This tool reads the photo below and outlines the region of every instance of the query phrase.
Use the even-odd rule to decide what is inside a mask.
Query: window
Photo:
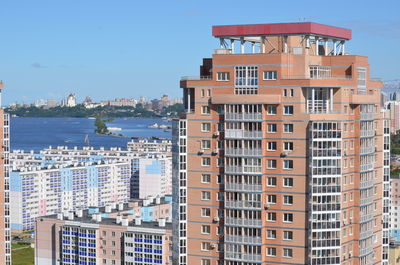
[[[201,182],[204,183],[210,183],[211,176],[209,175],[211,174],[202,174]]]
[[[217,106],[217,113],[220,114],[224,114],[224,107],[222,106]]]
[[[202,106],[201,109],[201,113],[204,114],[210,114],[210,107],[208,106]]]
[[[276,256],[276,248],[272,247],[268,247],[267,250],[267,256]]]
[[[210,208],[202,208],[201,211],[201,216],[204,217],[210,217]]]
[[[229,72],[217,72],[217,81],[228,81],[230,80],[230,76]]]
[[[290,97],[294,97],[294,89],[292,89],[294,88],[290,89]]]
[[[268,197],[268,203],[272,204],[276,204],[276,195],[268,195],[267,199]]]
[[[292,115],[293,113],[293,106],[289,105],[290,106],[284,106],[284,115]]]
[[[291,231],[284,231],[283,235],[283,239],[286,240],[293,240],[293,232]]]
[[[276,239],[276,230],[267,230],[267,238],[270,239]]]
[[[277,131],[277,124],[269,124],[268,123],[267,128],[268,133],[276,133]]]
[[[284,248],[283,251],[283,256],[286,258],[292,258],[293,256],[293,250],[288,248]]]
[[[201,143],[201,148],[204,149],[210,149],[211,147],[211,141],[209,140],[202,140]]]
[[[224,192],[218,192],[217,195],[217,200],[220,201],[224,201]]]
[[[284,142],[284,151],[293,151],[293,142]]]
[[[283,89],[283,96],[286,97],[288,96],[287,91],[287,89]]]
[[[276,220],[276,213],[274,212],[268,212],[267,217],[267,221],[270,221],[275,222]]]
[[[210,166],[211,160],[209,157],[202,157],[202,166]]]
[[[267,114],[270,115],[276,115],[277,113],[277,106],[275,105],[267,105]]]
[[[211,265],[211,260],[209,259],[202,259],[201,261],[201,265]]]
[[[210,132],[211,128],[211,124],[209,123],[202,123],[201,126],[201,131],[204,132]]]
[[[276,80],[277,78],[277,71],[264,71],[264,74],[263,79],[266,80]]]
[[[235,94],[258,94],[258,67],[256,66],[239,66],[235,67]]]
[[[277,145],[277,143],[275,142],[268,142],[267,149],[269,151],[276,151]]]
[[[273,159],[268,159],[267,162],[267,168],[270,169],[276,169],[277,165],[277,161]]]
[[[272,187],[276,186],[276,177],[268,177],[267,180],[267,186],[272,186]]]
[[[210,200],[211,198],[211,193],[208,191],[202,191],[201,194],[201,199],[204,200]]]
[[[201,233],[204,234],[210,234],[211,229],[210,225],[202,225],[202,228]]]
[[[217,175],[217,184],[222,184],[223,182],[223,176],[221,175]]]
[[[293,214],[291,213],[284,213],[283,216],[283,221],[286,222],[293,222]]]
[[[284,167],[282,168],[287,169],[293,169],[293,160],[284,160]]]
[[[294,131],[293,126],[294,128],[293,124],[284,124],[284,133],[293,133],[293,129]]]
[[[224,158],[218,158],[217,161],[217,167],[223,167],[224,165]]]
[[[288,195],[284,195],[284,204],[287,205],[292,205],[293,203],[293,196]]]

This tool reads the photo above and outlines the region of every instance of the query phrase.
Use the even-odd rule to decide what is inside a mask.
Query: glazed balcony
[[[224,258],[228,260],[242,261],[247,262],[249,261],[254,262],[262,262],[262,256],[258,254],[246,254],[230,252],[225,252],[225,254]]]
[[[261,192],[262,190],[262,185],[255,185],[236,183],[225,183],[225,187],[224,185],[226,191],[244,191],[257,192]]]
[[[262,150],[260,149],[254,149],[236,148],[226,148],[225,151],[225,155],[228,156],[262,156]]]
[[[248,138],[249,139],[258,139],[262,138],[262,131],[250,131],[231,129],[226,129],[225,132],[225,138],[244,139]]]
[[[225,207],[228,208],[243,209],[241,208],[250,209],[261,209],[261,202],[242,201],[241,201],[225,201]]]
[[[261,227],[262,225],[262,220],[258,219],[250,219],[240,218],[236,218],[224,217],[225,225],[239,226],[256,227]]]
[[[235,121],[262,121],[262,113],[225,113],[225,120],[230,121],[228,120]]]
[[[225,235],[224,240],[226,241],[224,242],[230,243],[228,242],[234,243],[253,244],[262,244],[262,238],[260,237],[249,236],[231,235]]]
[[[225,168],[225,173],[242,174],[261,174],[262,172],[262,167],[260,166],[238,166],[226,165]]]

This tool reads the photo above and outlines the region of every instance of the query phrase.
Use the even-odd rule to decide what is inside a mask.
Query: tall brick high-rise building
[[[388,255],[389,195],[389,122],[385,120],[380,105],[380,90],[382,83],[370,77],[370,68],[367,57],[347,54],[344,45],[351,37],[351,30],[313,23],[286,23],[257,25],[213,26],[213,36],[220,40],[220,48],[215,50],[212,58],[203,59],[199,77],[185,77],[181,79],[186,113],[174,123],[174,176],[173,180],[174,194],[173,214],[174,222],[174,263],[185,265],[202,265],[303,264],[344,264],[348,265],[387,264]]]
[[[11,265],[11,236],[10,227],[9,188],[9,151],[10,147],[9,134],[9,116],[4,110],[1,105],[1,93],[3,88],[3,84],[0,80],[0,141],[1,145],[0,150],[0,264]]]

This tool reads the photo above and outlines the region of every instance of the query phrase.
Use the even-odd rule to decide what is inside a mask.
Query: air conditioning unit
[[[214,217],[213,220],[215,222],[219,222],[220,220],[220,218],[218,217]]]
[[[270,205],[271,204],[268,203],[264,204],[264,208],[267,209],[271,208],[270,207]]]
[[[213,249],[217,248],[217,244],[212,244],[211,243],[210,248]]]
[[[215,131],[213,134],[213,136],[217,137],[221,134],[220,133],[219,131]]]
[[[198,154],[204,154],[204,149],[200,149],[198,152]]]
[[[287,151],[285,151],[281,153],[281,157],[285,157],[290,153]]]
[[[219,153],[219,149],[215,149],[211,152],[214,154],[218,154]]]

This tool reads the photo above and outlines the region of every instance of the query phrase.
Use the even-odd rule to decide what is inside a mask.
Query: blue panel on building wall
[[[62,168],[61,170],[60,168],[61,176],[61,190],[64,191],[72,191],[73,189],[72,174],[72,170],[68,168]]]
[[[141,210],[142,221],[146,222],[153,221],[154,219],[154,207],[142,207]]]
[[[391,237],[394,237],[396,242],[400,242],[400,229],[393,229],[391,232]]]
[[[21,224],[11,223],[10,225],[11,229],[20,230],[24,229],[23,228],[23,225]]]
[[[99,209],[96,207],[89,207],[88,212],[88,214],[99,213]]]
[[[167,202],[171,202],[172,200],[172,196],[170,195],[166,195],[164,198],[165,201]]]
[[[89,159],[91,161],[95,162],[99,161],[105,157],[101,155],[91,155]]]
[[[161,174],[161,162],[158,160],[154,160],[150,165],[146,165],[145,169],[147,174]]]
[[[10,191],[17,191],[21,192],[22,190],[22,179],[19,172],[11,172],[10,177]]]
[[[98,188],[98,169],[94,166],[88,166],[86,167],[88,174],[87,187],[90,188]]]

